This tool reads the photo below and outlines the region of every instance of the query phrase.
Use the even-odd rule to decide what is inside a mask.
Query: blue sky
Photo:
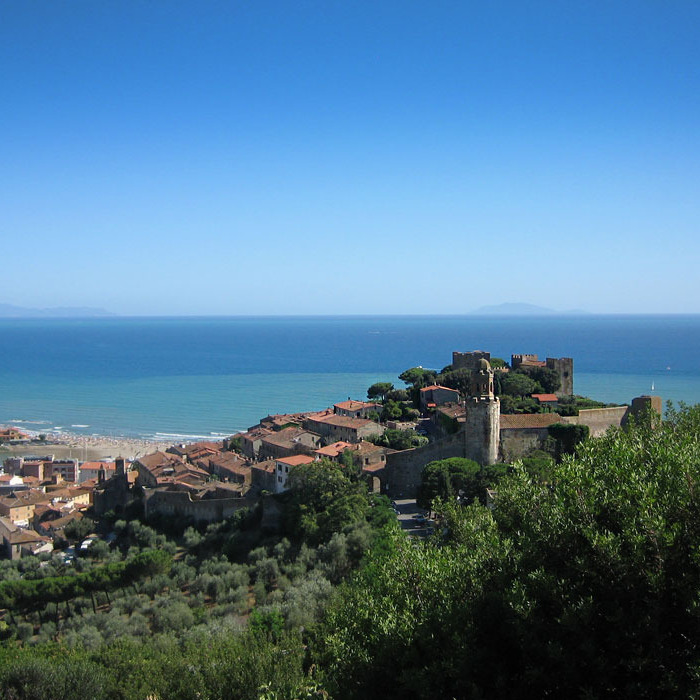
[[[464,313],[483,305],[514,301],[597,312],[700,312],[697,276],[700,257],[700,3],[693,1],[442,2],[320,0],[307,2],[135,0],[7,0],[0,5],[0,229],[2,240],[0,302],[29,306],[100,306],[121,314],[241,314]]]

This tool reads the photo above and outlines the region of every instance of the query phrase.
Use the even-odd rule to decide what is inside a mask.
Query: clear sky
[[[26,306],[99,306],[121,314],[267,314],[464,313],[483,305],[514,301],[597,312],[700,312],[700,4],[696,0],[398,1],[4,0],[0,6],[0,302]]]

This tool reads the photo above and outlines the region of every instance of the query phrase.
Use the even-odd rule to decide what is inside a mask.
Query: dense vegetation
[[[452,498],[442,503],[435,535],[425,541],[408,538],[394,526],[386,500],[368,493],[350,467],[300,471],[291,493],[274,501],[281,510],[282,532],[265,535],[263,512],[250,513],[200,531],[191,529],[164,543],[177,551],[167,573],[150,572],[111,594],[111,602],[73,599],[68,612],[49,602],[44,611],[16,608],[5,616],[5,640],[0,651],[0,686],[4,698],[292,698],[296,697],[497,698],[566,697],[697,698],[700,689],[700,407],[683,407],[655,429],[642,425],[572,445],[572,454],[561,453],[559,464],[542,453],[512,467],[498,482],[494,509]],[[79,560],[85,573],[114,561],[130,562],[163,536],[145,524],[119,523],[117,541],[93,560]],[[58,562],[3,563],[3,579],[37,579],[61,574]],[[484,473],[477,464],[433,468],[449,489],[477,483]]]
[[[444,505],[444,534],[418,548],[397,535],[390,553],[373,559],[337,597],[326,618],[317,650],[328,688],[334,697],[466,697],[489,698],[571,697],[680,698],[696,697],[700,688],[700,557],[700,408],[672,412],[666,425],[656,430],[639,426],[629,432],[613,431],[602,439],[588,441],[552,469],[547,484],[521,466],[500,481],[495,507]]]

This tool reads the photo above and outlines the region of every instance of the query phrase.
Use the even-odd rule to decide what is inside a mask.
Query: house
[[[320,435],[327,443],[339,441],[345,441],[353,443],[357,443],[364,438],[385,433],[386,427],[368,419],[354,418],[333,414],[320,417],[309,418],[304,422],[307,429]]]
[[[379,404],[348,399],[347,401],[334,404],[333,409],[335,414],[352,418],[369,418],[369,414],[373,413],[380,414],[383,407]]]
[[[339,441],[314,451],[317,459],[325,458],[335,462],[339,462],[343,453],[347,451],[351,453],[354,462],[358,464],[363,468],[377,464],[384,466],[386,459],[386,453],[391,450],[366,441],[362,441],[358,443],[351,443],[343,441]]]
[[[556,394],[548,393],[542,394],[532,394],[531,398],[535,399],[538,403],[540,405],[545,407],[554,408],[558,405],[559,398]]]
[[[29,435],[13,427],[9,427],[5,428],[0,428],[0,444],[7,442],[26,441],[30,439]]]
[[[48,459],[24,460],[23,461],[20,468],[21,475],[24,477],[32,477],[37,479],[40,481],[45,481],[49,480],[53,474],[52,458],[46,458]]]
[[[271,433],[263,437],[258,452],[258,458],[263,459],[287,457],[296,454],[310,454],[321,445],[321,436],[297,426],[291,426]]]
[[[60,476],[63,480],[78,483],[79,479],[79,467],[78,460],[70,459],[65,459],[61,460],[54,460],[50,463],[51,473],[52,476]]]
[[[12,523],[9,519],[0,516],[0,540],[8,558],[14,560],[18,559],[24,554],[37,554],[43,552],[49,552],[53,550],[53,545],[50,538],[42,536],[31,530],[23,529]]]
[[[274,432],[271,428],[254,427],[246,432],[234,435],[232,439],[239,442],[242,453],[249,459],[253,460],[258,459],[258,454],[262,443],[262,439],[270,435]]]
[[[275,470],[276,478],[274,491],[279,494],[287,489],[287,483],[290,471],[298,465],[311,463],[315,461],[313,457],[306,455],[295,455],[276,460]]]
[[[221,452],[206,458],[198,460],[196,465],[210,474],[215,476],[221,481],[249,485],[252,479],[250,462],[244,459],[238,454],[231,452]]]
[[[432,431],[434,438],[439,438],[454,434],[466,423],[466,408],[464,403],[448,403],[436,407],[432,413],[431,418]]]
[[[252,484],[256,489],[274,492],[276,485],[276,460],[271,459],[265,461],[259,462],[251,465],[251,478]]]
[[[6,496],[0,497],[0,516],[7,518],[14,525],[28,525],[32,520],[37,503],[46,502],[51,499],[45,493],[33,490],[27,490],[23,491],[14,491]]]
[[[101,471],[103,472],[105,478],[110,479],[116,472],[116,464],[112,461],[88,461],[90,462],[85,462],[80,465],[79,480],[80,485],[81,484],[92,479],[99,480]]]
[[[166,453],[173,454],[183,459],[183,461],[194,463],[201,458],[219,453],[223,448],[223,442],[202,441],[196,443],[175,445],[170,447],[165,450]]]
[[[177,481],[193,484],[206,482],[209,476],[207,472],[200,468],[186,463],[179,456],[158,451],[134,461],[138,475],[138,481],[145,487],[152,488]]]
[[[18,488],[22,489],[24,486],[24,480],[22,477],[15,474],[0,474],[0,493],[4,493],[9,492]]]
[[[339,441],[313,451],[317,459],[325,458],[337,463],[345,450],[350,450],[354,447],[353,443],[343,441]]]
[[[449,403],[455,403],[459,402],[460,396],[457,390],[439,385],[433,385],[420,389],[419,395],[420,407],[421,412],[426,412],[428,408],[432,408]]]

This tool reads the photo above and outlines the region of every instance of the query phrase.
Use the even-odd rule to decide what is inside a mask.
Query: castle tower
[[[660,396],[655,396],[643,395],[632,399],[629,413],[638,422],[644,421],[649,423],[653,427],[660,418],[662,414],[662,401]]]
[[[470,382],[470,396],[481,398],[494,398],[494,390],[493,371],[488,360],[484,359],[480,359],[476,367],[472,372]]]
[[[546,358],[546,367],[557,372],[560,379],[560,388],[556,393],[557,396],[570,396],[574,394],[573,371],[573,358],[564,357],[562,358]]]
[[[484,351],[480,351],[460,352],[454,351],[452,365],[453,369],[467,369],[472,371],[478,369],[480,360],[484,359],[490,362],[490,352]]]
[[[465,456],[483,465],[494,464],[498,459],[500,432],[500,400],[494,396],[493,371],[487,359],[480,359],[478,363],[478,369],[473,370],[470,385],[471,396],[466,400],[466,419],[464,431],[465,443]]]

